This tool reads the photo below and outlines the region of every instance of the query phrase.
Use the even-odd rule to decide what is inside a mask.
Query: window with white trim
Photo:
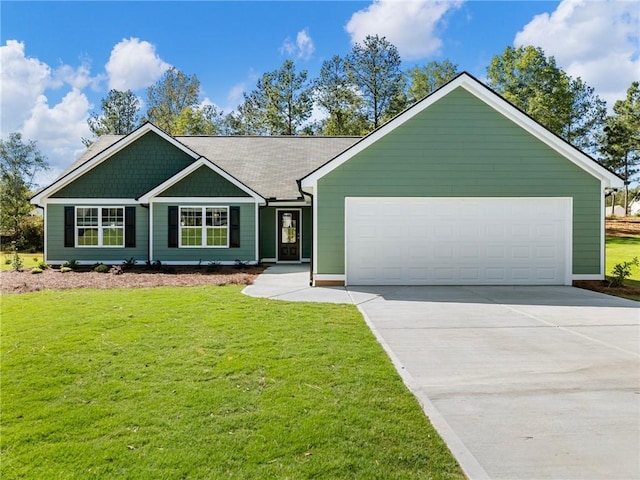
[[[228,226],[229,214],[229,207],[206,207],[180,207],[179,212],[179,231],[180,247],[204,247],[223,248],[229,246],[229,230]]]
[[[124,233],[125,229],[124,214],[124,207],[76,207],[75,218],[75,223],[76,247],[124,247]]]

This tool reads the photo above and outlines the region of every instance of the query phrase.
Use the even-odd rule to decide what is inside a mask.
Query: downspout
[[[313,250],[314,246],[315,234],[313,226],[314,226],[314,222],[312,219],[311,226],[311,251],[309,265],[310,265],[309,276],[309,285],[313,287],[313,271],[314,263],[313,265],[314,254]],[[309,193],[303,191],[301,185],[301,180],[296,180],[297,186],[298,184],[298,189],[303,199],[304,199],[305,195],[309,197],[312,203],[310,203],[312,215],[314,211],[313,206],[314,198],[313,194]]]

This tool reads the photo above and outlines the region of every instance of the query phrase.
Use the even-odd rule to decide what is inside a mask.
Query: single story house
[[[45,261],[56,265],[73,258],[83,263],[118,263],[133,257],[137,262],[156,261],[166,264],[289,262],[309,262],[313,285],[512,284],[568,284],[577,279],[601,279],[604,275],[604,194],[607,189],[623,187],[620,178],[551,132],[465,72],[364,138],[346,137],[172,137],[148,122],[127,136],[101,136],[64,174],[33,197],[31,202],[45,209]]]

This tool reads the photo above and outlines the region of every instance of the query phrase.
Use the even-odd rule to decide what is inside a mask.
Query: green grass
[[[19,252],[19,256],[22,258],[23,264],[23,268],[31,268],[36,266],[39,262],[43,261],[43,252],[32,253],[24,252]],[[11,253],[2,252],[0,255],[0,270],[10,270],[13,268],[11,263],[6,263],[7,261],[11,262],[13,258],[13,254]]]
[[[1,479],[174,478],[266,479],[270,478],[363,479],[463,478],[460,469],[353,306],[280,302],[245,297],[238,287],[218,287],[47,291],[21,295],[5,295],[2,300],[1,363]]]
[[[606,274],[611,275],[612,269],[616,264],[631,260],[636,256],[640,258],[640,237],[606,237]],[[640,281],[640,268],[639,267],[632,268],[632,273],[629,279],[632,280]]]

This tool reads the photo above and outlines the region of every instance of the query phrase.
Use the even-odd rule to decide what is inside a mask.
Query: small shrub
[[[237,259],[235,261],[234,268],[239,269],[244,269],[248,264],[248,262]]]
[[[626,278],[631,275],[632,268],[640,265],[640,261],[638,257],[634,257],[631,261],[626,261],[615,265],[612,270],[612,276],[609,282],[609,286],[613,288],[617,288],[622,287]]]
[[[33,262],[37,264],[39,261],[39,257],[35,256],[37,257],[34,257],[32,258]]]
[[[21,256],[19,255],[17,245],[15,241],[13,241],[12,243],[11,241],[12,247],[12,252],[11,263],[13,270],[18,271],[22,271],[23,265],[23,261]]]
[[[44,260],[37,263],[36,267],[42,270],[45,270],[50,268],[50,264],[49,266]]]
[[[77,260],[73,259],[71,259],[64,263],[62,266],[71,269],[69,270],[74,270],[78,268],[79,267],[79,263]]]
[[[60,272],[63,273],[71,272],[74,270],[71,268],[66,266],[62,266],[60,269]]]
[[[36,267],[35,267],[31,269],[31,274],[39,274],[43,273],[43,269]]]
[[[97,264],[93,269],[94,272],[101,273],[108,273],[110,269],[110,267],[101,263],[99,264]]]
[[[131,269],[136,265],[136,261],[134,257],[131,257],[131,258],[124,260],[122,264],[122,269],[127,270]]]
[[[146,262],[146,268],[152,270],[158,271],[161,270],[162,266],[162,264],[160,260],[157,260],[153,262],[152,262],[148,260]]]
[[[206,268],[206,271],[210,273],[211,273],[215,272],[219,270],[221,266],[221,263],[218,261],[214,261],[216,260],[209,262]]]
[[[123,267],[115,265],[109,269],[109,273],[115,275],[120,275],[124,273],[123,268],[125,267]]]

